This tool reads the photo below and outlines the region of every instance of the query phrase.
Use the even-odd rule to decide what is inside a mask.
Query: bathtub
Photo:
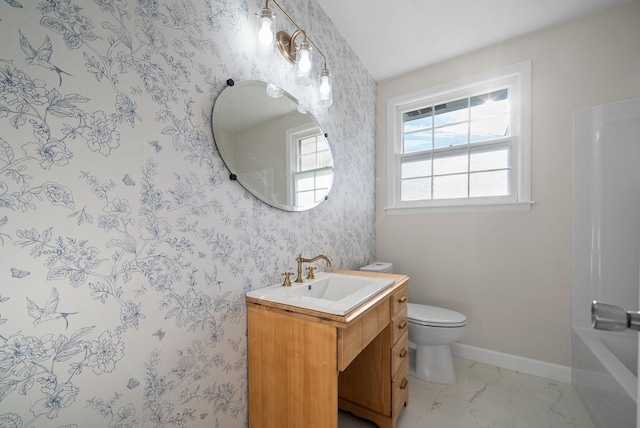
[[[584,404],[595,426],[599,428],[628,427],[635,427],[636,421],[638,336],[636,332],[606,332],[593,330],[589,324],[579,325],[574,322],[572,336],[572,344],[575,354],[573,359],[572,374],[572,382],[574,387]]]

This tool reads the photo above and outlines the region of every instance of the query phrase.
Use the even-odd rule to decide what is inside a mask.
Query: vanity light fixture
[[[256,15],[258,23],[256,38],[257,38],[256,55],[262,59],[267,59],[271,57],[274,51],[275,39],[276,17],[268,7],[263,8]]]
[[[296,50],[296,57],[295,61],[296,67],[296,83],[299,85],[305,86],[312,83],[311,75],[312,61],[312,53],[311,46],[305,37]],[[295,46],[296,43],[290,42],[290,46]]]
[[[268,59],[272,54],[276,43],[280,52],[285,59],[295,66],[295,80],[298,85],[309,85],[314,83],[311,73],[313,66],[313,49],[323,58],[323,69],[317,79],[318,97],[319,106],[328,107],[333,103],[331,76],[327,68],[326,57],[313,41],[309,38],[304,30],[297,25],[275,0],[271,0],[266,0],[264,9],[260,9],[256,15],[258,23],[256,55],[262,59]],[[290,35],[283,31],[276,32],[276,15],[268,8],[271,1],[297,29]],[[295,40],[298,36],[302,38],[297,46]]]

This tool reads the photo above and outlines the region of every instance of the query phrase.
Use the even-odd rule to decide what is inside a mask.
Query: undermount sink
[[[394,283],[393,279],[319,272],[315,274],[315,280],[306,280],[302,283],[294,283],[289,287],[284,287],[281,283],[252,291],[245,294],[249,297],[298,307],[338,315],[344,315]]]

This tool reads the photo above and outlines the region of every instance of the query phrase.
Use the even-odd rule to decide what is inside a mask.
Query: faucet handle
[[[285,272],[280,275],[283,275],[285,277],[284,281],[282,284],[282,286],[286,287],[290,287],[292,285],[291,282],[291,275],[293,275],[293,272]]]
[[[309,266],[308,268],[307,266],[308,272],[306,279],[315,279],[314,273],[315,267],[313,266]]]

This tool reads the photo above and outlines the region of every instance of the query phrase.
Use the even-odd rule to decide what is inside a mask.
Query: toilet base
[[[451,384],[456,383],[456,378],[455,369],[449,345],[427,346],[422,346],[411,343],[411,348],[415,350],[415,355],[412,351],[409,358],[414,357],[415,365],[410,360],[410,369],[411,375],[417,378],[437,383],[446,384]]]

